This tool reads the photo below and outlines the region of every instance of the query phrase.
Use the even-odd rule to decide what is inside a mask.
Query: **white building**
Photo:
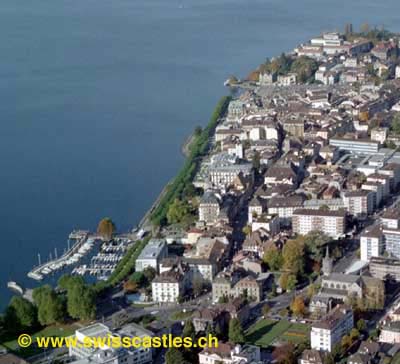
[[[383,227],[391,229],[399,229],[400,227],[400,211],[397,209],[388,209],[382,214],[381,219],[381,223]]]
[[[286,75],[278,75],[278,85],[283,86],[287,86],[296,85],[297,83],[297,74],[293,73],[290,73]]]
[[[138,271],[143,271],[147,267],[151,267],[158,271],[158,266],[160,262],[163,258],[167,257],[168,253],[168,249],[166,241],[163,239],[151,239],[142,251],[136,261],[135,270]]]
[[[206,191],[201,198],[199,206],[199,221],[204,221],[208,225],[212,225],[217,222],[220,211],[220,206],[219,201],[216,195],[211,191]]]
[[[217,165],[211,165],[209,169],[209,176],[212,183],[217,187],[226,187],[232,184],[237,176],[241,173],[246,177],[251,174],[252,168],[252,163],[239,163],[241,164]]]
[[[375,225],[375,226],[368,228],[364,230],[360,237],[360,259],[363,261],[369,261],[373,257],[377,257],[381,256],[384,252],[384,244],[382,231],[379,225]]]
[[[69,346],[69,356],[75,359],[71,364],[88,364],[92,363],[101,364],[143,364],[152,362],[152,351],[148,348],[137,348],[131,347],[127,349],[122,347],[118,348],[116,343],[126,337],[130,339],[134,337],[151,337],[154,335],[149,331],[136,324],[130,324],[125,326],[117,332],[111,332],[108,327],[100,323],[96,323],[89,326],[78,329],[73,336],[77,339],[77,345]],[[97,348],[94,344],[89,347],[88,343],[94,340],[97,340]],[[104,344],[99,342],[104,339]]]
[[[400,66],[398,66],[400,65],[396,66],[395,72],[395,76],[396,80],[398,78],[400,78]]]
[[[273,236],[277,235],[280,231],[280,220],[278,216],[276,215],[271,215],[263,214],[265,215],[257,216],[258,217],[252,219],[252,220],[251,226],[252,232],[254,232],[260,229],[263,229],[268,232]]]
[[[293,212],[292,223],[293,232],[301,235],[305,235],[312,231],[321,231],[333,238],[337,239],[345,234],[346,224],[346,213],[342,211],[326,210],[303,209],[299,209]]]
[[[313,324],[311,330],[310,337],[311,345],[311,349],[331,352],[337,343],[341,341],[342,337],[350,332],[354,325],[353,318],[353,313],[351,309],[343,305],[339,305],[321,321]]]
[[[199,364],[247,364],[256,363],[260,362],[261,358],[260,353],[260,348],[256,346],[250,345],[243,345],[245,346],[238,345],[234,346],[233,344],[227,343],[218,343],[218,347],[208,347],[203,350],[198,354],[199,358]]]
[[[386,324],[382,327],[379,338],[379,342],[393,344],[400,344],[400,321],[395,321]]]
[[[345,207],[350,214],[356,216],[366,214],[370,214],[374,211],[374,207],[376,200],[375,191],[361,190],[359,191],[352,191],[344,193],[343,199]]]
[[[152,296],[153,302],[162,303],[178,303],[179,298],[184,296],[185,292],[188,287],[190,278],[189,269],[184,266],[180,265],[177,267],[175,267],[169,271],[163,272],[152,281]]]
[[[382,127],[380,128],[375,128],[371,130],[371,139],[372,141],[376,141],[382,144],[384,144],[387,138],[388,132],[388,128]]]

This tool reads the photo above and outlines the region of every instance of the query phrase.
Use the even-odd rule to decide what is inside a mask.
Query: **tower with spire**
[[[329,251],[329,246],[327,246],[326,250],[326,254],[324,258],[323,257],[322,268],[322,273],[327,276],[328,274],[329,276],[332,272],[333,266],[333,260],[334,259],[330,258]]]

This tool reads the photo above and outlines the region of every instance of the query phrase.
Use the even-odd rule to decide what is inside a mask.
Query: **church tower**
[[[324,258],[323,257],[322,267],[322,271],[324,275],[329,275],[332,273],[333,265],[333,260],[329,255],[329,246],[327,246],[326,250],[326,254]]]

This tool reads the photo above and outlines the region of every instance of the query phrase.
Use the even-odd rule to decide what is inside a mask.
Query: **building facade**
[[[346,213],[342,211],[338,211],[306,209],[298,209],[293,213],[292,220],[292,224],[293,232],[301,235],[305,235],[312,231],[321,231],[333,238],[339,238],[345,234],[346,226]]]

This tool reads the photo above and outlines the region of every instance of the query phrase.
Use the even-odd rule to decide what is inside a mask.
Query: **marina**
[[[84,275],[89,275],[94,276],[98,279],[102,280],[106,279],[114,270],[119,262],[123,257],[132,241],[129,237],[117,237],[116,239],[109,242],[105,242],[101,245],[100,250],[96,255],[91,258],[90,264],[83,264],[74,268],[71,274]]]
[[[98,235],[91,235],[88,231],[78,230],[73,232],[69,235],[68,244],[68,249],[61,257],[57,258],[57,252],[55,249],[55,259],[51,259],[51,254],[48,262],[41,264],[40,253],[38,256],[39,264],[30,271],[27,275],[31,278],[38,281],[42,280],[46,276],[52,273],[60,270],[66,267],[74,265],[91,251],[96,241],[102,240]],[[70,244],[71,240],[75,241],[71,248]]]

